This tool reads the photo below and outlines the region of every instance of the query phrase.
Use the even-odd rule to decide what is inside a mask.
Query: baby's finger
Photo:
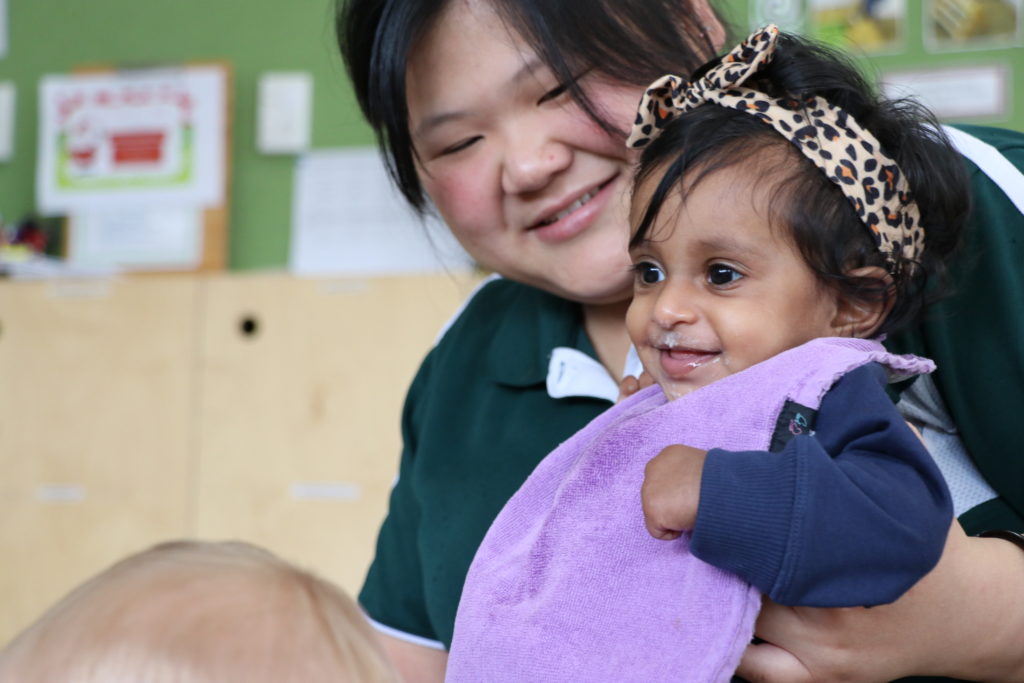
[[[682,535],[680,531],[671,529],[661,526],[648,523],[647,526],[648,530],[652,537],[658,540],[674,540],[678,538]]]
[[[633,376],[626,376],[619,384],[619,395],[617,401],[621,401],[635,393],[641,388],[641,380]]]
[[[656,497],[652,494],[650,480],[645,480],[641,488],[641,502],[645,526],[652,537],[661,540],[673,540],[681,536],[681,530],[672,528],[671,525],[664,523],[668,520],[663,509],[657,502]]]

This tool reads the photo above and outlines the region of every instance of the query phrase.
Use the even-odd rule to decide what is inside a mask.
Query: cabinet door
[[[0,293],[0,520],[0,644],[73,586],[114,561],[156,541],[187,533],[187,487],[194,460],[191,406],[195,387],[192,357],[196,339],[197,281],[167,277],[95,282],[1,283]]]
[[[210,279],[206,290],[201,356],[200,464],[197,482],[197,532],[205,538],[240,538],[258,543],[333,580],[352,593],[358,589],[372,556],[377,529],[385,512],[388,493],[396,475],[400,451],[400,413],[407,385],[441,328],[475,284],[448,276],[399,277],[364,280],[320,280],[258,275]]]

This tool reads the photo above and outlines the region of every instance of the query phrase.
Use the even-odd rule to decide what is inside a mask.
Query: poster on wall
[[[1000,122],[1008,118],[1009,110],[1012,67],[1008,64],[980,64],[967,66],[904,70],[888,70],[881,75],[881,86],[887,97],[913,97],[930,109],[940,120],[951,121]]]
[[[928,0],[924,3],[923,16],[923,33],[925,46],[932,51],[956,51],[980,49],[995,49],[1022,45],[1022,0]]]
[[[8,50],[8,4],[7,0],[0,0],[0,59],[6,57]]]
[[[169,69],[47,76],[41,80],[40,95],[39,160],[37,171],[37,205],[41,214],[64,214],[88,210],[123,209],[127,206],[213,207],[223,204],[226,121],[226,70],[217,66],[195,66]]]
[[[809,0],[808,17],[808,31],[813,37],[846,49],[851,49],[868,54],[891,54],[901,52],[904,48],[906,20],[906,0]]]
[[[750,31],[756,30],[770,23],[774,23],[784,31],[798,33],[802,32],[804,25],[804,17],[803,0],[750,0],[748,7],[748,20]]]
[[[203,240],[202,211],[188,208],[165,208],[158,210],[115,209],[80,212],[73,215],[69,224],[66,259],[72,265],[90,268],[164,270],[193,270],[200,263]]]

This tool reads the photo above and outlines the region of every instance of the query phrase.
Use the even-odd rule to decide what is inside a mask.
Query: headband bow
[[[906,179],[894,160],[883,151],[876,138],[843,110],[818,96],[773,98],[760,91],[743,85],[773,59],[780,31],[774,24],[754,33],[724,56],[719,63],[693,82],[686,82],[674,75],[662,76],[648,87],[640,103],[635,121],[626,143],[629,148],[643,148],[659,135],[664,127],[678,115],[709,103],[745,112],[770,125],[809,159],[839,187],[870,231],[877,247],[886,257],[889,270],[894,273],[900,268],[901,257],[915,261],[924,250],[924,231],[920,223],[920,213]]]

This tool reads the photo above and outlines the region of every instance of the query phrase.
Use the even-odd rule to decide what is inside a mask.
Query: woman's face
[[[459,241],[479,263],[503,275],[578,302],[600,304],[628,299],[632,283],[628,250],[628,196],[632,162],[621,138],[610,135],[585,114],[534,52],[506,27],[485,0],[452,0],[431,30],[412,53],[407,78],[410,129],[419,158],[421,179],[430,198]],[[611,123],[625,130],[633,119],[641,88],[602,82],[596,75],[582,75],[580,83]]]

